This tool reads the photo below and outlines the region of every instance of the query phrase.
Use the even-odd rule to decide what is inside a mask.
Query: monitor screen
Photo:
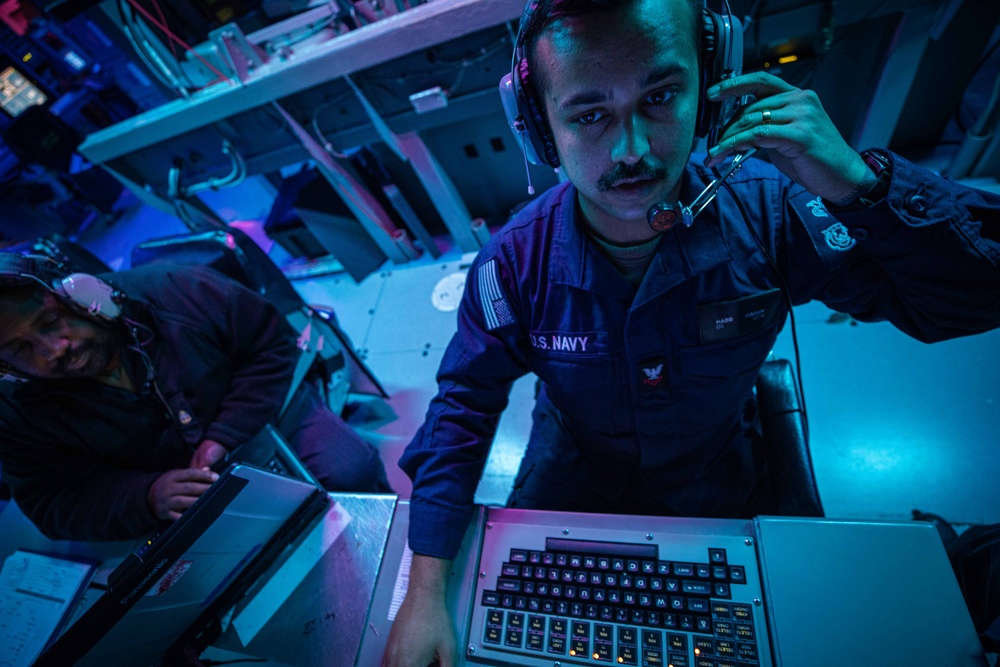
[[[17,117],[25,110],[34,105],[41,105],[47,103],[48,97],[23,74],[12,66],[7,66],[0,74],[0,108],[11,117]]]

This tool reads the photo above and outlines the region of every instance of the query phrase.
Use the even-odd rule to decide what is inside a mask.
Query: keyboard
[[[236,463],[248,464],[272,473],[311,483],[319,488],[323,488],[321,484],[302,463],[277,429],[267,424],[258,434],[232,451],[223,459],[217,462],[211,469],[220,474],[231,464]]]
[[[491,520],[485,529],[477,591],[468,636],[467,658],[471,662],[508,663],[520,665],[629,665],[639,667],[760,667],[771,663],[755,550],[748,521],[691,521],[686,533],[684,519],[591,516],[594,525],[563,527]],[[651,530],[671,521],[670,533]],[[502,517],[527,513],[504,511]]]
[[[295,475],[281,459],[275,456],[266,461],[261,467],[264,470],[276,474],[288,477],[295,477]]]

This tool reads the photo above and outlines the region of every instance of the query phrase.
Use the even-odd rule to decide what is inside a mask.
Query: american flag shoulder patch
[[[499,277],[499,268],[496,259],[490,259],[479,266],[477,273],[480,305],[483,312],[487,330],[493,330],[516,322],[512,310],[503,290]]]

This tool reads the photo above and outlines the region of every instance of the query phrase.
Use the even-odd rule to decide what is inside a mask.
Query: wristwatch
[[[853,211],[868,209],[882,201],[889,191],[892,175],[892,163],[890,154],[885,149],[877,148],[872,148],[864,151],[860,154],[864,162],[876,176],[876,181],[866,192],[858,196],[854,201],[841,205],[835,205],[829,202],[827,208],[833,212]]]

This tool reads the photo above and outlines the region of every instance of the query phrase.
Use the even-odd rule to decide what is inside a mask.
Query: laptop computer
[[[215,484],[160,536],[128,556],[108,577],[107,589],[36,661],[37,667],[76,665],[83,667],[114,664],[142,666],[160,664],[175,641],[196,623],[210,624],[215,613],[222,614],[328,505],[329,496],[312,483],[239,464],[228,467]]]

